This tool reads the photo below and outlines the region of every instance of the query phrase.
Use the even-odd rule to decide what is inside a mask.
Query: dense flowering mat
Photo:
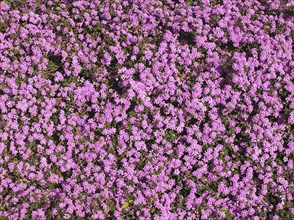
[[[202,0],[192,1],[124,0],[52,1],[33,0],[3,0],[0,4],[0,213],[1,219],[147,219],[163,220],[204,219],[276,219],[289,220],[293,217],[294,88],[293,57],[293,1],[273,0]]]

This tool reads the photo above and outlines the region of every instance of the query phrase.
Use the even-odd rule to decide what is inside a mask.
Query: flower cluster
[[[294,216],[293,201],[294,106],[293,41],[294,27],[293,2],[280,0],[185,0],[138,0],[134,1],[124,0],[31,0],[13,1],[5,0],[0,2],[0,216],[9,219],[137,219],[141,220],[198,219],[290,219]]]

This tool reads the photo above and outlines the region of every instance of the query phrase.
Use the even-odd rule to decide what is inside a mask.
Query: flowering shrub
[[[158,220],[179,219],[291,219],[294,213],[293,204],[294,103],[293,44],[293,2],[280,0],[199,0],[195,1],[149,0],[91,0],[86,1],[64,0],[43,1],[39,0],[5,0],[0,3],[0,214],[3,219],[152,219]]]

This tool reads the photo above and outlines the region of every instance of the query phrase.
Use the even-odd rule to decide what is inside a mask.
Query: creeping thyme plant
[[[0,219],[30,219],[34,220],[55,219],[179,220],[216,219],[291,220],[294,214],[293,156],[294,150],[294,63],[293,59],[294,3],[289,0],[177,0],[45,0],[1,0],[0,6]]]

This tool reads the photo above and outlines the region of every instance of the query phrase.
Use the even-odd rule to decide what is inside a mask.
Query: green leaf
[[[232,217],[231,213],[227,212],[226,215],[226,219],[229,220],[233,220],[233,215]]]
[[[226,215],[226,220],[233,220],[233,216],[232,215],[227,208],[222,208],[220,209],[223,213],[224,211]]]

